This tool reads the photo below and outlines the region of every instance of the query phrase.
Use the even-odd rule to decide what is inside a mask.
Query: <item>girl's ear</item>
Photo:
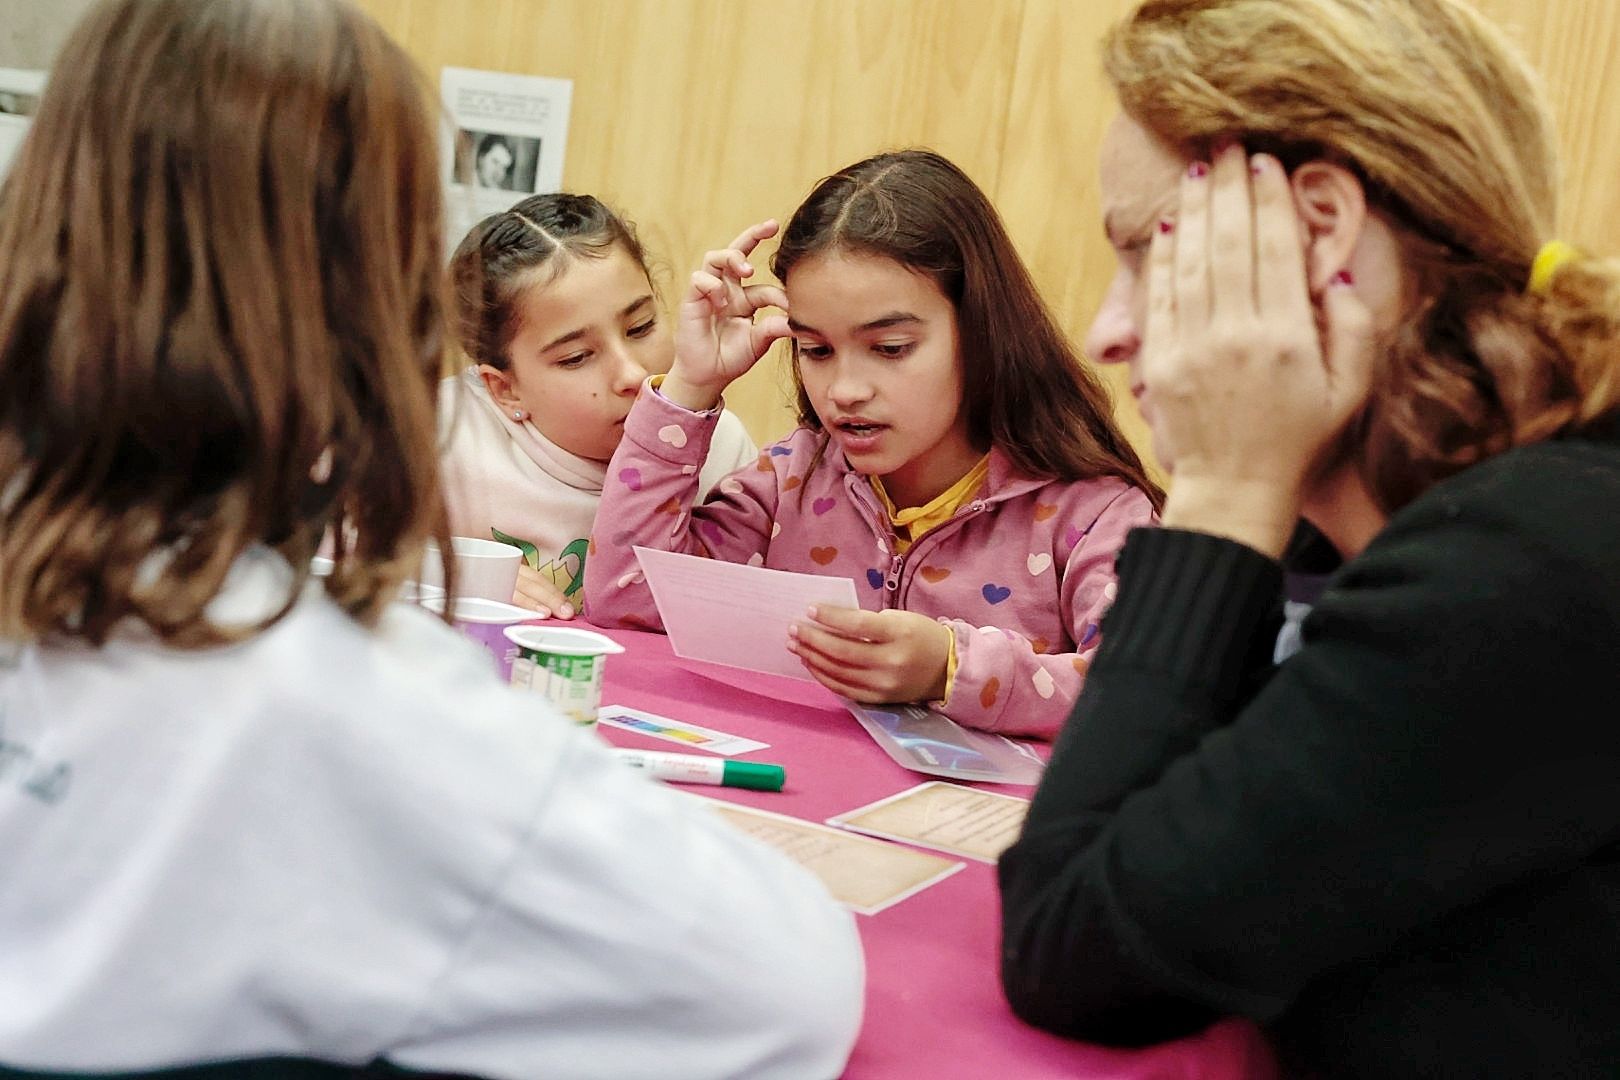
[[[492,398],[503,411],[523,410],[524,406],[518,395],[510,372],[504,371],[489,364],[479,364],[477,370]]]
[[[1308,283],[1313,297],[1325,290],[1339,272],[1349,266],[1367,221],[1368,212],[1365,191],[1361,182],[1351,171],[1339,165],[1319,160],[1309,162],[1295,169],[1290,178],[1298,214],[1305,231]]]

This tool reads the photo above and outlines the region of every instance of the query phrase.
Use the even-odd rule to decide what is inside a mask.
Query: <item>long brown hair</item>
[[[100,644],[119,621],[136,620],[173,646],[195,647],[243,638],[290,610],[323,534],[333,537],[335,566],[325,588],[349,613],[371,621],[437,534],[449,551],[438,487],[431,392],[441,365],[443,294],[440,195],[426,85],[402,51],[366,16],[343,0],[104,0],[79,25],[60,56],[0,200],[0,637],[72,635]],[[295,576],[282,610],[258,627],[219,627],[204,612],[238,556],[252,545],[269,545],[291,561]]]
[[[1314,158],[1342,163],[1362,179],[1370,206],[1394,228],[1412,284],[1412,301],[1380,357],[1368,405],[1338,450],[1355,463],[1381,507],[1391,512],[1436,482],[1496,452],[1580,428],[1620,407],[1620,275],[1614,262],[1586,256],[1563,268],[1545,291],[1526,291],[1533,260],[1555,225],[1558,174],[1552,125],[1533,72],[1497,27],[1459,0],[1148,0],[1112,32],[1104,47],[1105,66],[1126,114],[1190,158],[1229,138],[1277,155],[1289,168]]]
[[[574,258],[604,258],[617,248],[630,256],[653,285],[645,253],[633,225],[593,196],[567,193],[545,193],[528,197],[507,210],[487,216],[473,226],[459,244],[451,260],[450,274],[454,295],[456,338],[467,359],[505,371],[510,365],[509,346],[520,328],[518,300],[527,289],[542,281],[554,279]]]
[[[795,266],[806,258],[835,250],[882,256],[929,277],[954,306],[963,363],[963,393],[970,437],[976,445],[995,445],[1024,475],[1069,480],[1116,476],[1143,490],[1158,507],[1163,495],[1114,421],[1108,393],[1052,318],[992,204],[963,171],[936,152],[915,149],[872,156],[820,181],[788,222],[772,262],[773,273],[786,285]],[[800,423],[817,430],[822,426],[805,392],[796,362],[793,371]]]

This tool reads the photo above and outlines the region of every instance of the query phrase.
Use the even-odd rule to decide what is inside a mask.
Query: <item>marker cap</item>
[[[727,786],[774,792],[782,790],[785,782],[785,771],[782,765],[750,762],[740,762],[728,760],[724,762],[722,784]]]

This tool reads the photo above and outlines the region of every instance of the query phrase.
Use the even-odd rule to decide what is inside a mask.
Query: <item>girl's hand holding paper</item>
[[[862,703],[925,701],[944,698],[953,631],[941,622],[913,612],[892,609],[875,612],[817,605],[809,610],[809,618],[792,625],[788,647],[800,659],[813,677],[833,692]]]

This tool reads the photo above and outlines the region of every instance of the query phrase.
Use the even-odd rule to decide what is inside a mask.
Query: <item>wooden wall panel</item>
[[[995,183],[1020,31],[1021,0],[909,0],[866,4],[851,0],[491,0],[363,0],[436,79],[438,67],[452,64],[573,78],[575,86],[564,181],[570,189],[598,194],[633,217],[652,253],[664,266],[666,301],[671,303],[700,256],[760,218],[785,218],[820,177],[877,150],[929,144],[955,159],[989,190]],[[791,427],[783,357],[778,354],[732,388],[727,400],[761,441],[778,437]]]
[[[932,145],[961,164],[992,196],[1063,326],[1079,341],[1114,268],[1098,222],[1095,159],[1098,140],[1115,108],[1101,79],[1097,43],[1104,29],[1131,7],[1126,0],[359,0],[410,50],[435,82],[440,65],[458,65],[572,78],[576,89],[564,180],[570,189],[599,194],[632,216],[662,267],[666,298],[671,301],[700,255],[757,218],[787,215],[819,177],[874,151],[909,145]],[[1545,76],[1566,156],[1565,235],[1597,250],[1620,252],[1620,97],[1611,76],[1620,50],[1620,0],[1480,0],[1482,10],[1511,29]],[[728,400],[762,442],[790,427],[781,357],[775,357],[734,387]],[[1120,418],[1140,448],[1148,443],[1133,404],[1126,400]]]
[[[1117,110],[1103,76],[1098,43],[1106,30],[1134,6],[1133,0],[1091,0],[1083,5],[1061,0],[1027,0],[1013,93],[1006,124],[1001,180],[992,194],[1017,245],[1059,321],[1075,341],[1081,342],[1115,268],[1114,258],[1102,232],[1096,157],[1102,134]],[[1121,365],[1098,365],[1116,400],[1116,415],[1126,433],[1152,466],[1149,433],[1128,393],[1129,381]]]
[[[1615,0],[1476,0],[1479,8],[1505,28],[1519,42],[1541,75],[1558,125],[1563,171],[1559,230],[1566,240],[1609,254],[1620,254],[1620,95],[1615,88],[1620,71],[1620,3]]]

